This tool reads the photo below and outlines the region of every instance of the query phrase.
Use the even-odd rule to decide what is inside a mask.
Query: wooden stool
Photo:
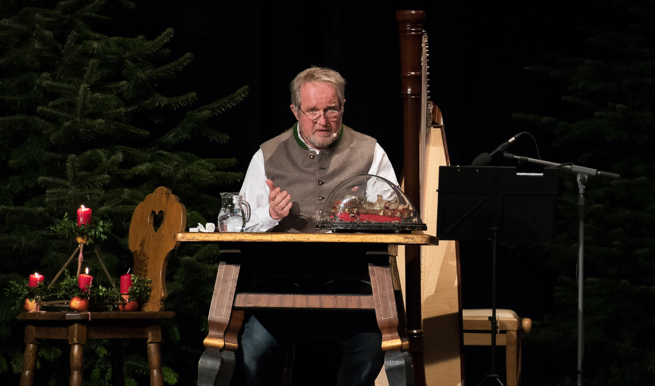
[[[151,385],[163,386],[163,376],[161,368],[161,356],[159,344],[161,337],[160,320],[175,317],[174,312],[164,312],[164,301],[167,295],[165,284],[165,272],[168,259],[173,250],[181,244],[174,239],[175,234],[186,229],[186,209],[168,188],[159,187],[136,208],[130,225],[129,245],[134,257],[134,273],[139,276],[152,279],[152,291],[149,301],[143,305],[141,312],[51,312],[21,313],[17,318],[27,323],[25,338],[26,346],[20,385],[29,386],[33,384],[38,345],[40,339],[67,339],[71,346],[70,363],[71,373],[70,386],[81,386],[83,374],[83,346],[90,339],[127,339],[142,338],[147,339],[147,350],[150,373]],[[122,342],[119,344],[112,344],[112,356],[114,385],[124,385]],[[153,225],[155,216],[160,213],[164,215],[160,228],[155,231]]]
[[[531,319],[527,318],[520,318],[514,311],[505,309],[497,309],[496,312],[498,323],[498,333],[496,337],[496,344],[499,346],[506,346],[506,368],[507,386],[519,386],[521,382],[521,346],[523,335],[531,332]],[[492,313],[492,309],[464,309],[462,313],[463,315],[464,346],[491,346],[491,327],[489,319]]]

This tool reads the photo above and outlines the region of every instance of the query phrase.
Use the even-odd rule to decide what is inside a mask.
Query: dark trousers
[[[243,353],[243,364],[248,385],[273,385],[279,382],[285,363],[287,352],[298,336],[316,333],[316,329],[322,329],[324,325],[328,331],[336,331],[336,337],[340,345],[343,355],[337,378],[337,386],[372,386],[384,363],[384,356],[381,346],[382,337],[376,322],[374,313],[352,312],[313,313],[305,312],[284,312],[262,312],[251,315],[245,326],[241,342]]]
[[[336,340],[343,355],[337,374],[337,386],[372,386],[384,363],[384,354],[381,348],[382,336],[373,311],[329,311],[271,310],[252,313],[245,324],[241,339],[244,373],[248,385],[278,385],[282,376],[288,349],[294,345],[297,339],[323,337]],[[247,267],[248,271],[254,271],[247,285],[247,292],[299,294],[371,294],[371,284],[359,279],[344,279],[344,273],[361,278],[368,277],[367,263],[374,258],[366,256],[366,251],[373,248],[369,245],[319,245],[302,243],[283,250],[267,251],[264,258],[243,260],[242,269]],[[284,267],[283,272],[291,277],[295,273],[315,272],[326,277],[341,276],[338,280],[301,279],[297,277],[284,279],[270,279],[270,271],[280,271],[279,267]],[[384,264],[388,258],[381,255],[379,264]],[[305,361],[320,368],[322,364]],[[247,256],[259,256],[254,251]]]

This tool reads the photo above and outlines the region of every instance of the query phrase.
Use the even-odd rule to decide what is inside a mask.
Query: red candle
[[[92,284],[93,276],[89,275],[88,274],[89,270],[87,266],[86,270],[86,274],[80,274],[78,278],[79,288],[86,292],[91,285]]]
[[[132,285],[132,276],[129,272],[125,274],[120,277],[120,293],[123,294],[128,294],[129,290]]]
[[[37,273],[34,274],[29,276],[29,281],[28,286],[31,287],[37,287],[39,283],[44,281],[44,276]]]
[[[82,205],[81,208],[77,209],[77,225],[80,226],[84,224],[89,226],[91,225],[91,221],[92,211],[90,208],[87,208]]]

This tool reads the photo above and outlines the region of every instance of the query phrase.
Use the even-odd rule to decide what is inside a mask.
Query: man
[[[373,138],[359,133],[343,125],[345,80],[336,72],[327,68],[312,67],[298,74],[291,84],[291,110],[298,122],[291,129],[263,144],[250,163],[241,192],[252,206],[251,218],[247,226],[248,231],[290,231],[313,232],[317,213],[322,209],[329,194],[339,183],[357,175],[370,174],[381,176],[397,185],[397,180],[392,166],[385,152]],[[276,370],[283,364],[290,326],[279,322],[279,316],[252,315],[246,324],[242,338],[245,370],[249,385],[270,384]],[[372,385],[382,366],[381,334],[375,323],[375,315],[367,314],[365,319],[354,317],[350,319],[342,340],[344,356],[338,377],[338,385]]]

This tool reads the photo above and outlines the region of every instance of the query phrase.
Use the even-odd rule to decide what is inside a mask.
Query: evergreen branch
[[[127,88],[128,86],[128,82],[123,80],[124,81],[114,82],[108,83],[104,85],[104,87],[110,90],[114,93],[124,92]]]
[[[156,85],[158,80],[167,79],[171,78],[187,66],[191,62],[193,57],[191,53],[187,53],[174,61],[159,67],[148,70],[135,72],[131,72],[137,75],[139,80],[145,81],[149,84]]]
[[[249,93],[249,86],[244,86],[232,94],[217,101],[204,106],[196,110],[189,112],[186,116],[191,120],[196,121],[194,120],[205,121],[211,117],[224,112],[240,103]]]
[[[74,84],[58,82],[49,80],[45,80],[40,82],[41,85],[47,89],[64,93],[69,91],[73,91],[78,89],[78,86]]]
[[[84,111],[87,106],[87,99],[90,92],[90,88],[88,84],[82,83],[79,87],[78,92],[78,96],[76,101],[75,110],[75,122],[79,124],[80,121],[83,116]]]
[[[145,138],[149,136],[150,132],[146,130],[138,128],[134,126],[117,122],[113,122],[109,125],[113,128],[120,129],[120,133],[115,133],[118,134],[125,133],[134,135],[140,137]]]
[[[97,59],[91,59],[88,63],[82,82],[89,85],[95,83],[97,79],[96,78],[96,74],[99,62]]]
[[[209,139],[212,142],[222,143],[226,143],[229,139],[229,135],[219,132],[207,125],[204,124],[197,127],[196,132],[204,137]]]
[[[100,10],[104,5],[106,1],[107,0],[95,0],[90,4],[78,10],[73,13],[73,16],[79,18],[81,17],[96,16],[96,12]]]
[[[11,212],[16,213],[20,213],[37,214],[45,212],[45,208],[41,207],[14,206],[0,205],[0,213],[6,213]]]
[[[21,23],[18,23],[11,19],[4,19],[0,20],[0,26],[7,28],[12,29],[19,32],[23,32],[27,34],[32,34],[33,30],[33,28],[28,28],[25,24]]]
[[[71,31],[68,36],[63,46],[63,50],[65,51],[69,51],[74,45],[79,35],[76,31]]]
[[[234,93],[217,101],[204,106],[196,110],[189,112],[185,118],[181,121],[179,125],[170,131],[152,144],[150,148],[170,148],[179,143],[184,139],[189,138],[192,131],[198,128],[200,123],[205,121],[211,117],[225,111],[241,102],[248,94],[249,90],[248,86],[244,86]]]
[[[53,117],[62,118],[66,120],[75,120],[76,117],[74,115],[43,106],[39,106],[38,108],[37,106],[37,112],[49,115]]]
[[[28,116],[23,114],[17,114],[19,115],[4,116],[0,116],[0,128],[10,128],[14,125],[28,121],[31,117]]]
[[[77,181],[77,170],[78,172],[77,157],[72,154],[67,157],[66,166],[67,186],[72,186],[70,185]]]
[[[602,109],[599,105],[588,100],[584,100],[580,98],[577,98],[569,96],[563,96],[561,101],[574,105],[582,110],[591,111],[596,111]]]
[[[68,180],[56,177],[46,176],[42,176],[38,178],[37,182],[41,185],[48,188],[54,186],[64,186],[70,188],[71,186],[70,182]]]
[[[196,92],[191,92],[177,97],[164,97],[158,93],[154,93],[150,98],[139,105],[138,108],[143,109],[150,109],[158,107],[167,107],[172,109],[176,109],[187,106],[195,102],[196,98]]]
[[[132,50],[127,53],[126,58],[142,58],[147,57],[155,53],[171,41],[174,35],[174,31],[172,28],[168,28],[152,41],[147,42],[146,44],[134,46]]]

